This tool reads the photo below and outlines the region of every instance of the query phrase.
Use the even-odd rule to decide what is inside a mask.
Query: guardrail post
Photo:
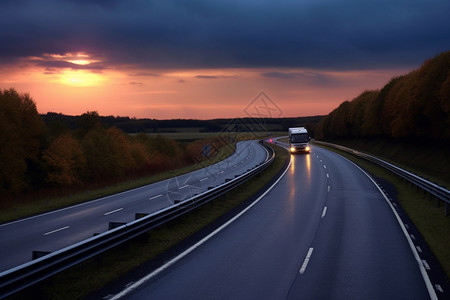
[[[34,250],[33,252],[32,250],[32,258],[33,260],[44,256],[49,254],[52,252],[46,251],[38,251]]]
[[[135,220],[137,220],[146,216],[150,214],[148,213],[135,213]]]
[[[127,224],[123,222],[109,222],[109,225],[108,230],[110,230],[121,226]]]

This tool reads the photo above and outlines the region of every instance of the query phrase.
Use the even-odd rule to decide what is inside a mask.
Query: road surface
[[[64,209],[9,223],[0,225],[1,242],[0,247],[0,272],[32,260],[32,251],[52,252],[63,248],[91,237],[95,234],[108,231],[110,222],[126,223],[135,220],[135,213],[151,213],[171,205],[176,201],[181,201],[214,186],[224,183],[226,179],[242,174],[264,161],[269,153],[255,141],[245,141],[237,144],[236,152],[228,158],[214,165],[206,167],[197,171],[153,184]]]
[[[420,261],[414,252],[390,204],[371,179],[359,168],[339,155],[318,147],[312,147],[312,154],[293,155],[290,167],[276,185],[244,211],[190,248],[183,251],[143,277],[138,278],[121,290],[104,296],[109,299],[359,299],[428,299],[436,296]]]

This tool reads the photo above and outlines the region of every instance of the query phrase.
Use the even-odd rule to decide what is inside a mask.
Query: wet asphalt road
[[[388,202],[371,179],[352,163],[334,153],[318,147],[313,147],[311,154],[292,155],[292,164],[280,181],[263,197],[256,202],[247,210],[190,249],[155,270],[149,270],[147,275],[127,286],[121,293],[109,296],[110,300],[119,298],[130,299],[429,299],[430,295],[421,272],[423,267],[414,254],[407,239]]]
[[[133,221],[136,213],[152,213],[172,205],[176,201],[182,201],[197,193],[205,191],[209,188],[224,183],[226,179],[242,174],[265,160],[269,153],[255,141],[244,141],[237,144],[236,152],[226,159],[218,163],[187,174],[121,193],[105,197],[82,204],[5,224],[0,224],[0,235],[1,239],[0,248],[0,272],[17,266],[32,260],[32,251],[53,252],[91,237],[95,234],[107,231],[111,222],[125,223]]]

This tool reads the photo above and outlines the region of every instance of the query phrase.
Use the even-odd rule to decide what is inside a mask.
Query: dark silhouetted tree
[[[43,137],[44,125],[37,111],[35,103],[28,94],[20,94],[14,89],[0,91],[0,193],[7,191],[15,193],[20,191],[27,187],[27,176],[28,166],[37,164],[38,155]]]
[[[77,137],[81,139],[91,130],[101,126],[100,118],[98,112],[94,111],[89,111],[81,115],[78,121],[77,133]]]

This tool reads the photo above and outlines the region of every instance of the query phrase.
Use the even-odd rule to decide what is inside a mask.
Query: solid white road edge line
[[[109,299],[114,300],[119,299],[125,296],[134,290],[172,265],[193,251],[228,226],[250,209],[260,201],[267,194],[272,190],[275,186],[284,176],[291,166],[293,160],[290,160],[288,165],[286,169],[280,177],[259,197],[252,203],[242,211],[238,214],[228,221],[204,238],[189,248],[160,267],[139,280],[119,293],[115,295]]]
[[[429,293],[430,299],[435,300],[439,300],[433,286],[420,257],[410,236],[405,226],[393,205],[391,203],[388,198],[382,190],[376,183],[372,177],[356,164],[344,157],[347,160],[354,165],[360,170],[372,181],[375,186],[380,192],[390,207],[394,214],[407,240],[411,250],[416,260],[426,286]]]

